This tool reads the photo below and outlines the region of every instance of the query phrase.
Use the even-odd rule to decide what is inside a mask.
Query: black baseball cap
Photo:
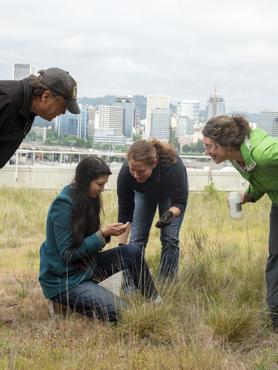
[[[76,82],[67,71],[59,68],[51,68],[47,69],[38,71],[38,77],[41,82],[50,90],[64,97],[66,103],[66,107],[68,111],[74,114],[79,114],[80,110],[77,101],[77,84]]]

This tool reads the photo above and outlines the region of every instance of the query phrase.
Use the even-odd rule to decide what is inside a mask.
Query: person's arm
[[[51,220],[53,224],[53,230],[55,238],[59,253],[62,259],[68,263],[82,259],[83,257],[87,257],[94,253],[98,252],[105,246],[105,241],[101,231],[97,231],[97,232],[91,235],[86,237],[81,241],[79,245],[73,247],[72,230],[72,205],[69,200],[58,198],[53,202],[50,212]]]
[[[0,88],[0,135],[2,134],[2,130],[4,129],[7,124],[7,123],[10,118],[9,108],[11,103],[10,100],[10,99],[7,94],[5,94]]]
[[[184,166],[180,160],[175,167],[171,169],[171,176],[168,177],[166,171],[166,177],[165,181],[170,190],[171,205],[170,208],[161,215],[155,226],[158,228],[163,228],[171,224],[173,218],[180,216],[185,209],[187,204],[188,192],[188,183],[186,170]]]
[[[257,145],[252,153],[253,158],[258,165],[259,166],[267,171],[268,168],[273,170],[277,169],[278,172],[278,139],[270,136],[265,136],[261,142]],[[251,181],[248,188],[245,193],[246,193],[245,199],[249,199],[244,202],[255,202],[259,200],[265,193],[261,188],[259,188],[254,184]],[[265,179],[261,179],[262,184]]]
[[[128,165],[124,164],[121,169],[118,176],[117,183],[118,210],[118,222],[124,223],[133,221],[134,203],[134,190],[132,187],[130,175]]]
[[[120,235],[119,235],[118,239],[118,243],[121,244],[126,244],[128,243],[128,239],[129,235],[132,225],[131,223],[128,223],[128,225],[125,231]]]
[[[171,206],[169,210],[173,212],[173,217],[178,217],[182,213],[183,213],[187,205],[188,195],[188,181],[186,169],[180,158],[178,158],[178,162],[173,171],[171,178],[169,180],[170,193],[171,201]]]

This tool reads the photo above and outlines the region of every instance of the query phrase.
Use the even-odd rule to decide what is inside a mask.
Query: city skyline
[[[142,0],[140,4],[123,0],[119,3],[108,0],[101,2],[82,0],[77,3],[71,0],[56,2],[52,0],[38,7],[37,2],[30,0],[22,6],[22,2],[15,0],[3,4],[0,16],[1,27],[0,44],[1,49],[0,68],[0,79],[12,79],[12,67],[14,63],[31,64],[35,73],[40,69],[55,66],[68,70],[78,82],[78,97],[96,97],[110,94],[119,96],[136,95],[162,95],[169,96],[174,104],[183,99],[199,100],[203,106],[215,88],[225,99],[227,111],[240,111],[259,112],[263,110],[278,110],[278,77],[276,71],[278,56],[276,42],[278,27],[276,16],[278,5],[276,1],[261,2],[257,0],[234,1],[230,4],[219,0],[204,1],[174,0],[170,1]],[[48,20],[47,27],[41,20],[41,14]]]

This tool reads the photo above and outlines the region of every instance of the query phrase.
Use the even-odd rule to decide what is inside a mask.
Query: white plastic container
[[[230,194],[229,192],[228,201],[230,210],[230,214],[231,218],[235,219],[239,219],[242,218],[242,206],[240,196],[241,195],[237,192],[231,192]]]

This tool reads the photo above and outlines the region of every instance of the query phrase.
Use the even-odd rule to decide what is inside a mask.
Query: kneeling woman
[[[125,269],[129,269],[135,284],[144,296],[158,302],[160,299],[146,263],[138,246],[130,244],[103,251],[105,244],[109,241],[111,236],[118,236],[126,231],[127,224],[115,223],[101,226],[100,219],[100,214],[102,210],[100,194],[103,190],[111,172],[106,163],[98,157],[91,156],[84,159],[77,166],[74,180],[70,185],[66,186],[53,202],[49,210],[47,219],[46,240],[42,245],[40,251],[40,273],[39,280],[46,298],[51,299],[84,315],[110,321],[118,321],[118,309],[126,305],[123,301],[105,288],[101,287],[98,283],[115,273]]]

